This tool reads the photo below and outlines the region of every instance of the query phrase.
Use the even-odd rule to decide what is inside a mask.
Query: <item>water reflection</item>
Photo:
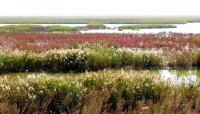
[[[198,78],[198,74],[197,70],[159,70],[159,74],[161,75],[161,79],[166,81],[173,85],[180,85],[184,84],[188,85],[191,84],[195,84],[197,82]]]

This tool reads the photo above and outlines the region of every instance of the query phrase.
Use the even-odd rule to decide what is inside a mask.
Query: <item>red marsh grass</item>
[[[65,48],[69,43],[73,42],[79,44],[92,44],[101,42],[102,43],[107,43],[107,46],[122,47],[131,48],[152,49],[162,49],[166,50],[177,49],[182,49],[186,47],[190,49],[192,49],[196,48],[196,43],[192,41],[192,34],[175,34],[177,33],[169,34],[162,33],[158,34],[106,34],[13,34],[9,33],[11,34],[0,34],[0,47],[3,48],[9,48],[13,49],[26,50],[36,52],[42,52],[50,49],[54,49]]]

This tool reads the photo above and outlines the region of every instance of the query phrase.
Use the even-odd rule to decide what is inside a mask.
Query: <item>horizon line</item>
[[[47,16],[42,15],[40,16],[41,15],[35,16],[37,15],[29,16],[22,15],[18,16],[14,16],[12,15],[10,16],[0,16],[0,18],[5,18],[3,17],[9,18],[13,18],[13,17],[17,18],[24,17],[22,18],[26,17],[24,18],[38,17],[36,18],[45,17],[64,17],[62,18],[71,17],[69,18],[74,17],[80,17],[84,18],[91,17],[200,17],[200,15],[89,15],[81,16],[83,15],[78,16],[80,15],[76,15],[72,16],[74,15],[70,15],[66,16],[68,15],[64,16],[65,15],[55,16],[51,15]]]

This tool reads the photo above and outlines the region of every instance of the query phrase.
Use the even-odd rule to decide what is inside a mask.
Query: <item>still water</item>
[[[159,71],[155,71],[161,76],[161,80],[167,81],[168,82],[173,85],[177,85],[186,84],[186,85],[190,84],[194,84],[199,80],[200,74],[200,70],[157,70]]]

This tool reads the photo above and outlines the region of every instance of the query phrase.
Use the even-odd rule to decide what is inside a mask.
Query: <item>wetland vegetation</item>
[[[89,19],[83,18],[74,19],[68,18],[43,18],[38,20],[33,18],[26,18],[22,20],[18,18],[1,18],[0,23],[30,24],[51,23],[49,24],[64,23],[80,23],[89,24],[82,28],[80,27],[70,27],[54,25],[55,26],[27,25],[10,25],[0,27],[0,113],[14,113],[18,114],[27,113],[81,113],[85,114],[92,113],[187,113],[200,113],[200,99],[199,95],[200,89],[200,79],[198,74],[200,66],[200,35],[192,33],[188,34],[184,33],[175,33],[167,32],[155,34],[130,34],[104,33],[84,34],[79,32],[80,29],[105,29],[105,23],[140,24],[142,25],[123,26],[131,29],[159,27],[159,28],[168,27],[175,27],[171,24],[177,23],[198,22],[199,18],[195,17],[175,18],[166,18],[159,17],[155,18],[101,18],[98,20],[94,18]],[[183,69],[188,73],[184,75],[176,69]]]

